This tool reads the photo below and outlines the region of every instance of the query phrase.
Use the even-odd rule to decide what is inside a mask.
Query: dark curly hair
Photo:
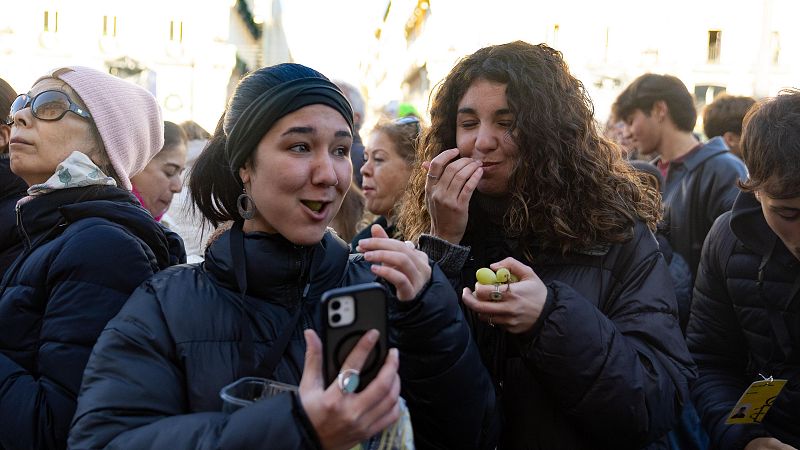
[[[658,193],[644,181],[643,177],[622,160],[619,148],[602,136],[593,117],[593,106],[581,82],[571,75],[561,53],[543,44],[535,45],[518,41],[484,48],[459,61],[437,88],[431,103],[431,125],[423,135],[417,158],[417,162],[428,161],[445,150],[456,147],[456,118],[459,101],[477,79],[507,84],[507,101],[514,118],[509,134],[519,148],[519,157],[509,181],[510,205],[504,219],[507,234],[521,237],[524,245],[533,240],[547,248],[557,248],[564,252],[605,243],[623,242],[631,238],[635,220],[643,220],[653,231],[660,216],[660,199]],[[425,199],[426,171],[418,163],[412,175],[398,222],[402,234],[408,239],[415,239],[430,229],[430,218]]]

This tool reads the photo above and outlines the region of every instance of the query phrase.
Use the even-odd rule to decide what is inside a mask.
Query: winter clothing
[[[47,76],[62,80],[74,90],[85,104],[100,135],[111,163],[124,189],[131,190],[130,178],[140,172],[161,149],[164,143],[162,114],[157,100],[145,89],[134,84],[113,76],[88,67],[73,66],[55,69]]]
[[[800,447],[800,329],[800,302],[797,297],[800,286],[800,264],[766,223],[760,205],[753,194],[742,192],[737,198],[732,211],[719,217],[711,230],[704,246],[687,333],[687,342],[699,369],[699,376],[692,389],[692,395],[704,424],[711,437],[712,446],[723,449],[742,449],[752,438],[771,436],[795,447]],[[744,425],[724,425],[737,401],[751,383],[762,379],[759,374],[789,380],[760,424]]]
[[[65,160],[58,164],[54,174],[44,182],[30,186],[27,191],[29,195],[34,196],[43,195],[55,190],[99,185],[116,186],[116,183],[114,179],[105,175],[99,167],[85,154],[78,151],[73,151]]]
[[[319,448],[319,441],[296,394],[288,393],[257,402],[230,415],[221,412],[220,388],[249,373],[240,371],[246,334],[252,334],[254,362],[262,361],[297,307],[303,308],[285,352],[272,374],[256,374],[294,385],[300,381],[304,365],[303,328],[320,329],[320,295],[330,288],[376,280],[361,255],[348,256],[348,246],[329,231],[317,246],[298,247],[279,235],[252,233],[244,235],[247,295],[243,300],[238,288],[231,247],[231,230],[227,230],[208,247],[204,264],[175,267],[156,275],[137,290],[101,336],[89,362],[69,440],[71,448],[215,448],[238,449],[271,448]],[[417,448],[470,448],[494,446],[494,393],[451,286],[436,266],[431,281],[418,298],[406,303],[390,299],[390,345],[399,348],[402,394],[410,409]]]
[[[26,194],[27,184],[10,170],[10,161],[7,154],[1,154],[0,159],[0,279],[17,256],[22,250],[22,239],[16,230],[15,209],[16,202]]]
[[[58,190],[33,198],[18,207],[17,222],[24,244],[24,252],[7,271],[0,288],[0,449],[57,449],[65,447],[69,424],[74,412],[83,370],[97,336],[137,286],[155,272],[179,261],[181,254],[169,254],[182,248],[176,235],[168,236],[128,192],[116,187],[93,186]]]
[[[479,193],[473,196],[466,233],[459,247],[424,234],[420,239],[420,248],[436,260],[444,262],[442,267],[457,286],[474,288],[476,270],[511,256],[532,268],[547,286],[547,298],[542,312],[532,330],[517,336],[488,325],[473,316],[472,327],[485,364],[493,376],[505,419],[500,448],[553,449],[640,448],[658,439],[665,445],[664,436],[676,421],[682,405],[688,398],[688,382],[694,375],[694,368],[678,324],[676,303],[671,279],[653,234],[640,222],[634,226],[632,239],[623,244],[601,245],[564,254],[559,249],[523,248],[517,239],[502,235],[502,211],[487,211],[487,203]]]
[[[737,181],[746,179],[747,171],[742,161],[728,151],[727,147],[721,137],[715,137],[704,144],[681,161],[674,161],[670,163],[662,193],[665,210],[664,219],[669,228],[668,237],[673,250],[683,256],[692,272],[693,280],[696,276],[703,242],[715,219],[720,215],[730,209],[738,192]],[[654,162],[659,162],[659,157]]]

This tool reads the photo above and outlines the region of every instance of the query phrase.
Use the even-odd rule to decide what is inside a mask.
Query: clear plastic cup
[[[257,401],[275,396],[285,392],[292,392],[297,391],[298,387],[268,379],[256,377],[244,377],[222,388],[220,392],[220,396],[223,401],[223,412],[231,413],[241,408]]]

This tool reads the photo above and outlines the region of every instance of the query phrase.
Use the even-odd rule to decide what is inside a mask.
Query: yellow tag
[[[732,410],[725,424],[744,424],[761,423],[764,417],[773,404],[775,399],[783,388],[787,381],[783,379],[773,379],[753,382],[741,397]]]

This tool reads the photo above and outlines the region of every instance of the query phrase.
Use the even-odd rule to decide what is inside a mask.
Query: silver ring
[[[500,291],[500,284],[496,283],[494,286],[494,291],[490,293],[490,299],[493,301],[501,301],[503,297],[503,293],[501,292]]]
[[[354,369],[344,369],[338,373],[337,380],[339,386],[343,394],[351,393],[355,392],[358,388],[360,380],[359,371]]]
[[[439,178],[439,176],[437,176],[433,175],[429,173],[428,172],[427,177],[434,180],[438,180]]]

